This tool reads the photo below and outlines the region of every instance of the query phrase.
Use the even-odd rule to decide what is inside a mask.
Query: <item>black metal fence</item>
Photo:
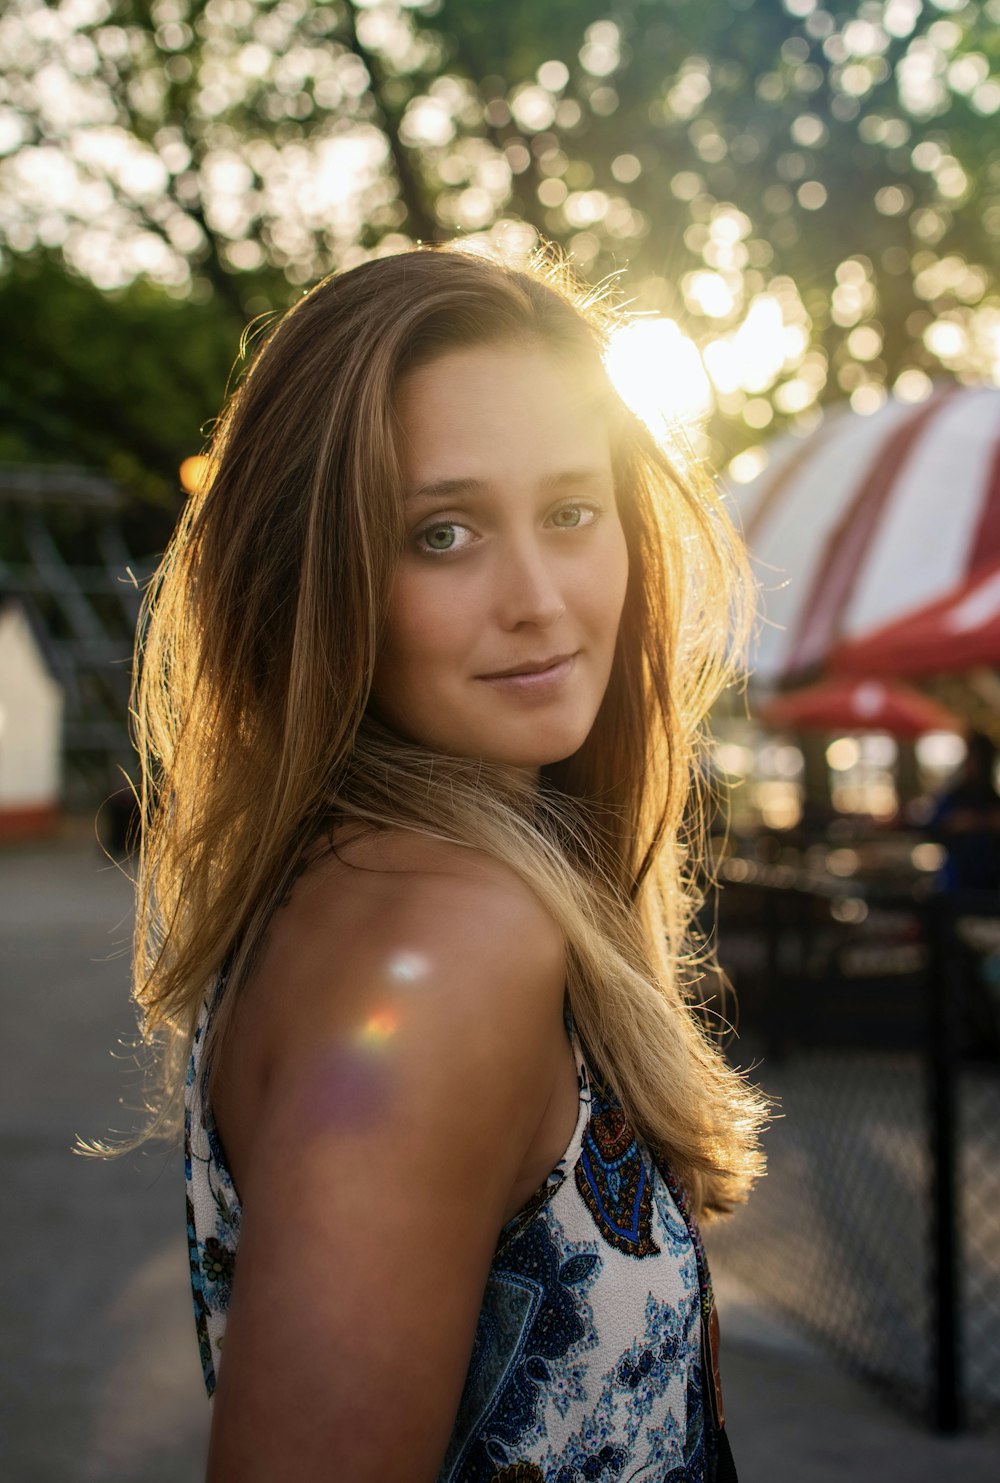
[[[990,897],[892,891],[787,866],[731,858],[722,863],[718,914],[720,958],[736,988],[740,1030],[733,1054],[780,1103],[780,1114],[765,1137],[770,1172],[744,1211],[709,1235],[714,1260],[822,1343],[904,1409],[943,1431],[1000,1424],[1000,900]]]

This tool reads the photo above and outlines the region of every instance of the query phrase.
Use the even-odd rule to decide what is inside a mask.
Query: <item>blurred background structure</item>
[[[115,1246],[87,1200],[127,1201],[121,1179],[69,1163],[71,1135],[113,1120],[90,1052],[74,1073],[75,1036],[93,1049],[124,1008],[124,982],[72,957],[102,954],[85,912],[127,912],[127,899],[92,883],[79,820],[122,849],[128,822],[130,648],[142,591],[201,463],[212,419],[259,332],[319,276],[417,242],[456,238],[522,261],[543,238],[562,247],[591,282],[618,275],[634,317],[609,346],[608,368],[627,401],[685,457],[708,460],[725,480],[756,564],[763,610],[747,693],[727,693],[718,709],[711,768],[732,820],[719,834],[704,924],[736,989],[740,1035],[731,1053],[783,1101],[768,1140],[771,1174],[747,1210],[712,1238],[712,1255],[738,1338],[731,1400],[756,1477],[814,1479],[938,1476],[996,1477],[1000,1423],[1000,535],[1000,0],[333,0],[8,0],[0,15],[0,860],[14,949],[0,993],[25,1082],[3,1103],[3,1165],[32,1219],[32,1249],[6,1264],[18,1292],[31,1290],[47,1261],[64,1274],[49,1324],[88,1323],[78,1297],[104,1246],[122,1266],[121,1324],[158,1296],[152,1218]],[[40,1338],[20,1297],[4,1369],[18,1373],[22,1408],[49,1371],[62,1396],[69,1443],[61,1451],[38,1417],[15,1457],[22,1478],[108,1477],[189,1477],[200,1432],[154,1466],[137,1433],[123,1442],[67,1346]],[[39,1133],[35,1082],[77,1075]],[[50,878],[52,943],[19,894]],[[163,1436],[191,1398],[159,1377]],[[854,1427],[871,1449],[844,1453],[830,1438]],[[109,1388],[134,1364],[97,1362]],[[878,1391],[869,1413],[843,1373]],[[38,952],[39,998],[23,997]]]

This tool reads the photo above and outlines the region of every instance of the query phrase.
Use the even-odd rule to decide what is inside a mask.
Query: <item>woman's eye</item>
[[[465,543],[460,540],[460,534],[466,528],[454,522],[442,522],[425,528],[417,533],[416,538],[419,548],[425,551],[446,553],[459,548]]]
[[[600,512],[594,507],[586,505],[572,505],[562,507],[553,514],[553,521],[558,528],[569,529],[576,528],[580,526],[592,524]]]

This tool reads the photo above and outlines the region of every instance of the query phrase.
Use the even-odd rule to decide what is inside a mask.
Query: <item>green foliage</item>
[[[714,384],[713,455],[723,459],[785,425],[808,427],[823,403],[849,395],[858,410],[873,410],[891,387],[915,398],[943,371],[970,380],[1000,380],[1000,306],[996,246],[1000,231],[1000,0],[848,0],[827,10],[809,0],[444,0],[61,0],[12,0],[0,22],[0,237],[7,266],[0,293],[19,330],[6,351],[4,457],[70,457],[117,469],[139,498],[169,503],[178,457],[199,447],[199,428],[216,410],[241,325],[328,271],[418,239],[530,229],[566,246],[590,278],[625,268],[636,308],[673,317],[701,349]]]
[[[158,546],[179,502],[178,466],[182,458],[201,447],[205,420],[220,405],[237,348],[240,328],[216,298],[202,304],[171,298],[161,287],[140,280],[112,295],[71,274],[49,255],[12,258],[0,278],[0,317],[6,329],[0,344],[0,461],[86,465],[118,479],[148,515],[131,521],[141,551]]]

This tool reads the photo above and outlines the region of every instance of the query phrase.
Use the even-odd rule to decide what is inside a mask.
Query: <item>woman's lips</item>
[[[575,664],[576,654],[573,654],[540,671],[526,673],[478,677],[485,683],[507,693],[529,695],[545,695],[559,688],[569,675]]]

